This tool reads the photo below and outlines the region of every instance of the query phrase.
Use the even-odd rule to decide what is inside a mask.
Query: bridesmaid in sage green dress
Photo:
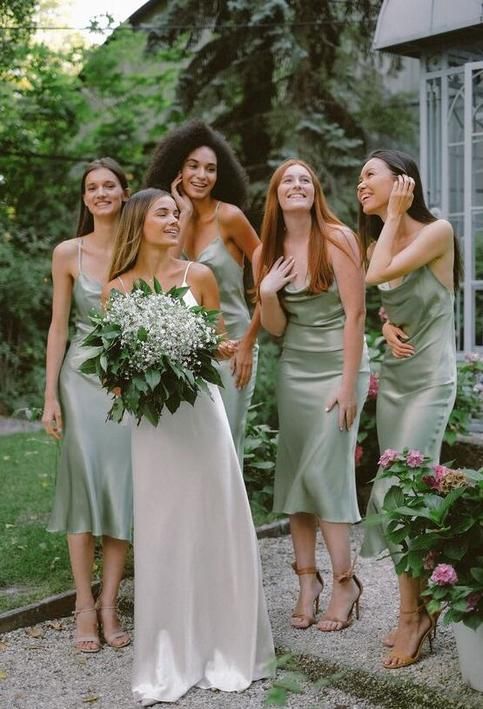
[[[256,251],[254,259],[263,326],[273,335],[284,337],[278,375],[277,396],[280,430],[275,476],[274,511],[289,514],[295,556],[294,571],[299,577],[300,595],[291,620],[294,627],[304,629],[317,622],[318,598],[324,584],[315,563],[316,531],[319,525],[328,549],[333,569],[332,595],[326,612],[316,626],[323,631],[339,631],[351,625],[354,606],[357,618],[362,585],[353,572],[350,544],[350,525],[360,520],[356,494],[354,458],[359,418],[367,393],[369,380],[368,356],[364,341],[364,281],[362,259],[357,238],[329,211],[319,182],[311,167],[301,160],[288,160],[275,171],[269,186],[262,229],[262,246]]]
[[[180,209],[181,237],[176,251],[187,259],[207,265],[214,273],[219,288],[221,310],[229,339],[239,343],[233,358],[219,364],[223,386],[221,393],[241,467],[243,462],[246,417],[255,386],[258,349],[256,340],[260,322],[258,309],[250,316],[245,296],[244,279],[245,258],[251,261],[253,252],[259,243],[256,233],[240,209],[246,199],[246,183],[243,170],[223,137],[201,121],[191,121],[173,130],[158,145],[145,179],[146,186],[170,189]]]
[[[358,191],[361,236],[367,241],[375,238],[366,280],[379,286],[383,306],[389,319],[383,330],[389,345],[381,367],[377,409],[377,429],[381,453],[390,448],[400,451],[405,447],[421,451],[438,463],[442,439],[454,402],[456,390],[456,366],[454,316],[454,290],[458,283],[459,264],[457,247],[451,225],[445,220],[435,218],[425,206],[421,181],[416,164],[410,157],[398,151],[378,150],[370,155],[362,170]],[[402,573],[399,578],[400,602],[399,626],[385,639],[385,644],[394,648],[383,664],[388,669],[404,667],[417,661],[424,641],[433,629],[434,619],[429,616],[420,595],[420,580]],[[361,554],[367,556],[376,555],[388,547],[394,556],[398,550],[387,543],[382,526],[369,526],[366,533]],[[368,506],[368,515],[380,511],[386,493],[395,481],[376,478]]]
[[[91,328],[88,315],[92,308],[99,309],[102,288],[107,278],[115,234],[124,202],[128,196],[127,180],[119,165],[111,158],[102,158],[89,164],[84,172],[81,185],[81,211],[76,238],[64,241],[55,248],[52,261],[53,293],[52,319],[47,342],[46,383],[43,423],[48,434],[58,440],[63,439],[57,475],[54,504],[48,531],[67,533],[70,558],[76,590],[76,620],[75,647],[82,652],[97,652],[100,648],[98,623],[103,626],[104,640],[113,647],[123,647],[130,642],[129,637],[120,627],[116,611],[116,600],[132,528],[132,494],[130,437],[126,429],[113,422],[106,422],[106,416],[112,402],[95,377],[81,373],[78,368],[89,356],[89,351],[81,343]],[[91,588],[95,537],[102,537],[103,555],[102,591],[95,605]],[[69,317],[72,301],[75,309],[75,331],[66,354]]]

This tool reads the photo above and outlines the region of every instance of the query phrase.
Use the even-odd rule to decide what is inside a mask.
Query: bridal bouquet
[[[104,389],[110,392],[120,391],[107,415],[109,419],[118,422],[122,420],[125,410],[136,417],[138,425],[144,415],[155,427],[165,406],[173,414],[183,400],[193,405],[200,390],[208,391],[207,382],[220,385],[221,381],[214,359],[220,340],[215,329],[218,312],[199,306],[189,306],[181,299],[188,289],[182,286],[164,293],[158,281],[154,279],[153,289],[144,281],[138,279],[129,295],[113,289],[104,313],[94,312],[89,316],[94,327],[82,344],[87,347],[95,347],[98,352],[79,367],[84,374],[97,374]]]

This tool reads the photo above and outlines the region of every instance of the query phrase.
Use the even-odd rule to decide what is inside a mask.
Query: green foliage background
[[[309,160],[318,171],[332,207],[353,227],[356,220],[354,189],[359,166],[367,150],[379,144],[410,148],[415,133],[414,116],[408,97],[388,94],[379,60],[369,49],[381,0],[323,0],[317,4],[299,0],[174,0],[160,4],[160,13],[149,20],[149,28],[120,26],[102,46],[87,50],[74,44],[60,53],[34,40],[31,29],[35,1],[0,3],[1,37],[0,86],[0,413],[9,413],[22,406],[41,406],[45,340],[50,317],[50,254],[54,244],[73,235],[77,216],[79,179],[86,161],[105,155],[115,157],[128,172],[133,191],[139,187],[153,147],[167,129],[189,117],[202,117],[224,133],[235,149],[251,180],[249,216],[258,227],[268,178],[277,162],[294,153]]]

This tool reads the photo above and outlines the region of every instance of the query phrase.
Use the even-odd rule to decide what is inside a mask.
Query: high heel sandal
[[[80,634],[76,626],[74,633],[74,647],[78,650],[84,653],[95,653],[99,652],[101,648],[100,639],[98,634]],[[74,620],[77,622],[77,618],[80,614],[92,612],[96,614],[96,610],[95,606],[90,608],[82,609],[73,611]],[[95,647],[84,647],[80,645],[83,643],[92,643]],[[97,614],[96,616],[96,627],[97,625]]]
[[[400,611],[400,614],[411,615],[423,611],[430,621],[430,625],[420,636],[415,653],[412,655],[401,655],[393,650],[384,661],[383,665],[385,669],[399,669],[416,663],[420,658],[423,643],[428,638],[431,653],[432,651],[432,640],[436,635],[436,625],[439,614],[429,614],[424,604],[411,611]],[[389,660],[397,659],[397,664],[388,664]]]
[[[397,628],[393,628],[382,641],[382,643],[385,647],[392,648],[394,647],[397,633]],[[438,620],[441,613],[440,611],[430,614],[430,616],[434,622],[434,630],[433,639],[436,635],[436,625]]]
[[[116,606],[103,606],[96,604],[96,608],[98,621],[103,633],[104,639],[107,644],[115,649],[120,649],[125,647],[131,643],[131,639],[127,631],[123,630],[122,628],[109,634],[106,634],[102,618],[102,611],[113,610],[117,613],[117,609]],[[124,641],[117,643],[115,641],[124,637]]]
[[[319,610],[319,605],[320,595],[324,587],[324,582],[317,568],[313,567],[297,568],[296,562],[292,562],[292,567],[297,576],[308,575],[310,574],[315,576],[321,587],[320,591],[313,600],[314,615],[310,616],[300,613],[293,612],[291,617],[294,619],[298,619],[305,624],[300,624],[296,622],[291,623],[292,627],[299,629],[306,629],[317,622],[315,616]]]
[[[355,560],[354,562],[349,570],[343,574],[333,576],[334,582],[345,583],[352,579],[358,589],[358,593],[357,596],[352,603],[345,620],[340,619],[327,616],[323,616],[319,622],[329,622],[336,623],[338,627],[332,628],[321,628],[319,624],[317,627],[321,632],[337,632],[348,628],[353,622],[353,614],[355,608],[355,616],[357,620],[359,620],[360,614],[359,604],[363,589],[362,583],[360,581],[353,571],[355,563]]]

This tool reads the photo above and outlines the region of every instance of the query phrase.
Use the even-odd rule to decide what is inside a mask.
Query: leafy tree
[[[11,74],[17,70],[19,50],[25,46],[32,32],[33,15],[37,5],[37,0],[0,0],[0,79],[6,74]]]
[[[173,0],[151,23],[158,22],[159,27],[150,32],[149,47],[168,46],[184,37],[186,65],[180,74],[173,110],[184,116],[203,116],[230,138],[247,170],[251,181],[255,206],[260,208],[267,178],[278,161],[296,154],[311,161],[321,177],[332,204],[346,218],[354,218],[354,197],[353,186],[361,158],[365,154],[374,122],[380,134],[392,133],[394,127],[380,118],[388,113],[394,115],[393,101],[384,89],[370,47],[381,0],[322,0],[316,4],[302,0],[230,0],[220,3],[209,0]],[[378,111],[368,111],[367,100],[377,95]]]

